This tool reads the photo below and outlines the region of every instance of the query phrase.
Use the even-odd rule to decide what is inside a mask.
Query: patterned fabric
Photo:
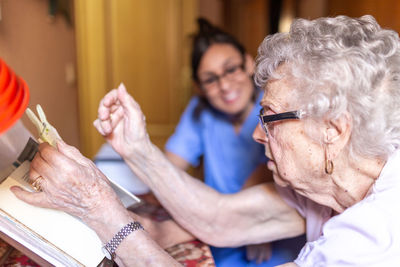
[[[172,257],[184,266],[190,267],[194,267],[215,266],[214,260],[211,253],[210,247],[200,241],[196,240],[176,245],[165,250],[172,256]],[[158,201],[153,194],[149,193],[149,194],[142,195],[139,197],[143,200],[144,204],[134,209],[134,212],[141,215],[145,214],[153,220],[158,221],[163,221],[168,220],[172,218],[164,208],[160,205]]]
[[[0,238],[0,266],[25,267],[37,267],[41,266],[37,264],[19,251],[15,249],[9,245],[4,241]]]
[[[184,266],[191,267],[215,266],[214,261],[211,254],[210,248],[205,244],[199,241],[191,241],[181,244],[177,245],[167,249],[166,250],[171,256]]]

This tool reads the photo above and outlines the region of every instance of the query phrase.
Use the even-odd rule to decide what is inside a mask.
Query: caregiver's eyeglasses
[[[199,82],[204,90],[212,90],[217,87],[217,86],[223,78],[225,78],[230,81],[235,79],[237,75],[242,73],[245,69],[245,66],[243,61],[242,63],[228,67],[225,69],[221,75],[213,74],[215,75],[210,76],[202,81]]]
[[[270,115],[263,115],[263,107],[262,109],[261,107],[259,116],[260,124],[268,137],[269,131],[268,129],[269,123],[283,120],[294,119],[300,119],[300,115],[301,115],[299,111],[293,111],[281,113]]]

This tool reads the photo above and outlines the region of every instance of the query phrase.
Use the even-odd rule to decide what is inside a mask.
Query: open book
[[[14,185],[19,185],[31,191],[31,186],[28,182],[28,177],[30,161],[36,152],[37,143],[30,138],[27,145],[16,162],[6,170],[2,170],[0,178],[0,231],[23,246],[51,264],[57,266],[96,266],[103,260],[104,256],[101,249],[102,244],[96,233],[87,226],[79,219],[61,211],[36,207],[30,205],[16,198],[9,188]],[[135,205],[141,201],[136,197],[116,184],[112,184],[114,188],[124,204],[127,206]],[[11,174],[5,174],[11,171]]]

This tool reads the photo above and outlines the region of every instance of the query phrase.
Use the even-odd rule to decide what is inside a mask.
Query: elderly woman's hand
[[[106,139],[119,154],[124,158],[130,157],[130,155],[138,151],[142,151],[149,142],[148,134],[147,134],[145,126],[145,118],[138,104],[127,92],[125,87],[122,83],[117,89],[114,89],[104,96],[99,105],[98,112],[98,119],[94,120],[94,125],[96,128]]]
[[[31,164],[30,180],[34,181],[38,179],[35,185],[40,187],[42,191],[34,192],[29,192],[17,187],[13,187],[12,190],[19,199],[36,206],[61,210],[78,217],[89,224],[101,219],[105,210],[124,209],[118,198],[108,183],[107,179],[96,167],[93,162],[86,158],[75,148],[66,144],[62,140],[57,143],[58,150],[46,143],[41,144],[37,153]]]

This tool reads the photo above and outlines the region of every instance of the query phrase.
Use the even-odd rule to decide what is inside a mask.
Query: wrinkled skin
[[[141,151],[146,148],[146,145],[149,145],[150,141],[145,126],[145,118],[138,104],[127,92],[124,85],[122,83],[118,89],[114,89],[107,93],[100,103],[98,111],[98,119],[94,121],[94,125],[98,131],[102,134],[109,144],[124,158],[130,158],[134,152]]]
[[[137,103],[127,92],[125,87],[122,83],[118,89],[114,89],[105,96],[100,103],[98,111],[98,118],[93,124],[99,132],[124,159],[131,159],[133,153],[142,153],[148,149],[146,145],[150,143],[145,127],[145,118]],[[271,248],[269,243],[248,246],[246,249],[249,260],[255,260],[259,262],[267,260],[271,257]]]
[[[11,188],[17,197],[31,204],[36,206],[61,210],[80,218],[88,223],[92,220],[96,220],[101,216],[96,214],[98,210],[102,210],[100,206],[108,202],[106,209],[112,209],[111,205],[120,204],[119,200],[108,183],[107,179],[96,167],[92,161],[86,158],[75,148],[64,143],[60,139],[57,144],[58,151],[47,143],[40,144],[39,150],[31,164],[30,178],[33,182],[39,175],[43,177],[41,184],[42,192],[29,192],[17,187]]]

